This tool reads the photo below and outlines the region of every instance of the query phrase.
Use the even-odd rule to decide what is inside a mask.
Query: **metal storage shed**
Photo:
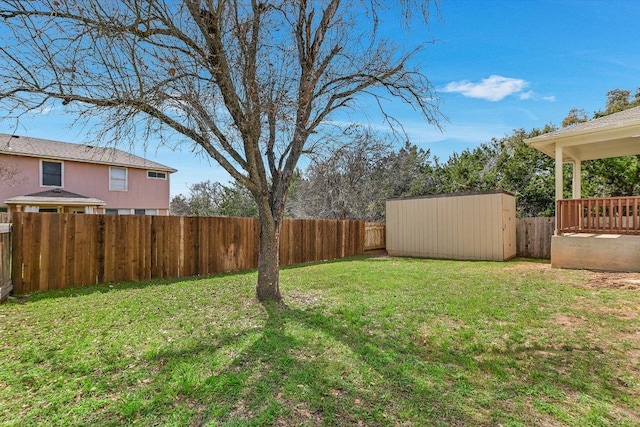
[[[516,207],[515,198],[512,194],[500,191],[483,193],[465,193],[386,200],[386,248],[389,255],[468,260],[492,260],[503,261],[516,256]]]

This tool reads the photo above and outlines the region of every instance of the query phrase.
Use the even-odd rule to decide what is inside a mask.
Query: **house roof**
[[[106,205],[106,202],[99,199],[84,196],[61,189],[51,189],[45,191],[29,194],[29,195],[13,197],[5,200],[6,204],[42,205],[66,205],[89,206],[101,206]]]
[[[571,126],[525,140],[527,144],[554,158],[556,145],[561,145],[563,149],[563,160],[567,161],[576,160],[589,160],[629,155],[640,154],[640,106]]]
[[[0,154],[5,154],[62,160],[70,160],[80,162],[103,164],[164,171],[171,173],[176,172],[176,169],[146,159],[115,148],[108,148],[57,141],[21,136],[5,134],[0,134]]]

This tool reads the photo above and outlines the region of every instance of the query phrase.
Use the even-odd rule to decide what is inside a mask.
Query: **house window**
[[[127,169],[125,168],[114,167],[110,167],[110,171],[109,190],[112,191],[127,191]]]
[[[135,215],[157,215],[157,209],[134,209]]]
[[[147,175],[149,179],[160,179],[165,180],[167,179],[167,175],[166,172],[152,171],[147,171]]]
[[[41,160],[40,164],[41,174],[41,181],[40,179],[41,186],[56,187],[63,187],[63,162]]]
[[[116,209],[108,208],[106,209],[105,210],[105,214],[110,215],[128,215],[132,213],[131,210],[132,209]]]

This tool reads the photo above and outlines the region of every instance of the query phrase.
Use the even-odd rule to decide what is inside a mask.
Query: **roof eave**
[[[553,133],[540,135],[532,138],[524,139],[526,144],[548,155],[555,159],[555,146],[559,142],[565,147],[617,140],[628,138],[640,138],[640,120],[629,122],[591,129],[581,130],[576,130],[576,132],[571,132],[558,135],[553,135]]]
[[[101,160],[89,160],[81,159],[65,156],[59,156],[43,155],[31,153],[26,153],[18,151],[13,151],[0,150],[0,154],[13,155],[24,157],[30,157],[34,158],[55,160],[70,161],[81,163],[96,164],[132,168],[137,169],[168,172],[169,173],[173,173],[177,172],[177,169],[162,165],[159,164],[143,166],[117,162],[112,162]]]
[[[8,205],[21,205],[28,204],[58,206],[105,206],[107,202],[97,199],[77,199],[75,200],[66,198],[43,198],[24,196],[6,199],[4,203]]]

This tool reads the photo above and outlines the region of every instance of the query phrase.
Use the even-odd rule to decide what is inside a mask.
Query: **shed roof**
[[[45,158],[61,160],[69,160],[81,162],[103,164],[164,171],[171,173],[176,172],[176,169],[149,160],[118,149],[71,143],[16,135],[0,134],[0,154],[7,154],[21,156]]]
[[[640,154],[640,106],[571,126],[525,140],[527,144],[555,159],[555,148],[559,143],[563,148],[563,157],[564,161],[579,160],[589,160],[629,155]]]
[[[499,194],[503,194],[516,197],[514,193],[505,190],[497,189],[492,190],[462,192],[450,193],[429,194],[425,195],[415,196],[402,197],[386,199],[387,202],[391,202],[409,200],[415,200],[435,198],[459,197],[476,196]]]

